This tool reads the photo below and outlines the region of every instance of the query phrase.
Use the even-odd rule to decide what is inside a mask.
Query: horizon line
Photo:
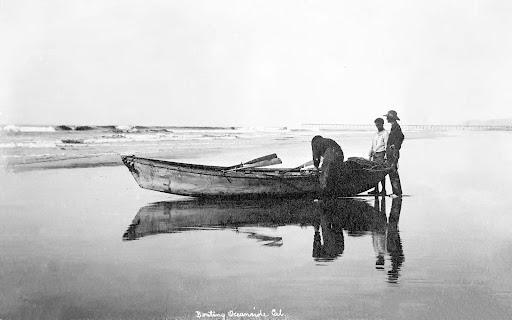
[[[298,125],[277,125],[273,126],[259,125],[187,125],[165,125],[127,124],[28,124],[24,123],[20,124],[5,124],[0,124],[1,127],[12,126],[45,127],[60,127],[58,126],[66,127],[85,127],[89,126],[96,127],[120,127],[124,126],[131,127],[164,127],[187,128],[248,128],[255,127],[278,128],[284,128],[300,126],[304,127],[323,126],[341,126],[374,127],[373,123],[368,123],[364,124],[358,123],[305,123]],[[430,126],[443,127],[512,127],[512,124],[437,124],[429,123],[427,124],[400,124],[400,126],[411,127],[426,127]]]

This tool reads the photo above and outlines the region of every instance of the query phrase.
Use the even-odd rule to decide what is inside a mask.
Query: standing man
[[[391,123],[391,128],[388,139],[387,144],[386,152],[387,162],[391,167],[391,171],[389,175],[393,193],[392,197],[402,196],[402,192],[400,180],[398,172],[398,162],[400,155],[400,151],[404,136],[402,132],[401,128],[397,122],[399,118],[396,111],[390,109],[386,115],[388,123]]]
[[[321,168],[320,177],[319,177],[321,189],[325,195],[333,194],[343,167],[344,155],[341,148],[334,140],[317,135],[311,140],[314,167],[319,168],[321,159],[323,158]]]
[[[389,134],[384,128],[384,121],[381,117],[374,120],[374,122],[378,131],[374,135],[372,140],[372,144],[371,148],[369,152],[369,160],[374,161],[380,164],[384,164],[386,156],[386,148]],[[385,185],[385,178],[381,181],[382,189],[381,194],[386,194]],[[374,190],[369,192],[369,194],[379,194],[379,189],[377,184]]]

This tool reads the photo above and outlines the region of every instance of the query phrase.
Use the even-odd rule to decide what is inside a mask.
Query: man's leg
[[[397,196],[401,196],[402,195],[402,191],[399,174],[398,171],[398,166],[399,152],[400,151],[392,149],[390,153],[388,150],[387,154],[388,164],[389,162],[392,170],[389,174],[389,176],[393,194]]]
[[[321,169],[321,173],[319,178],[322,196],[323,197],[327,198],[331,196],[332,192],[332,163],[330,158],[324,157]]]
[[[368,194],[373,194],[377,195],[379,193],[378,182],[377,185],[375,185],[374,189],[368,192]]]
[[[334,196],[339,195],[340,189],[343,185],[344,165],[343,159],[344,158],[340,157],[328,162],[328,166],[329,165],[325,184],[324,195],[329,196]]]
[[[389,175],[393,193],[394,194],[401,197],[402,193],[400,178],[398,172],[395,167],[395,169],[390,172]]]
[[[375,153],[374,156],[373,161],[378,163],[380,164],[384,164],[385,162],[385,152],[378,152],[380,153]],[[379,194],[379,183],[377,183],[373,190],[368,192],[368,194]],[[385,178],[381,181],[382,189],[383,190],[380,192],[385,194]]]
[[[385,176],[381,181],[382,188],[381,193],[382,194],[386,194],[386,190],[385,181],[386,181]]]

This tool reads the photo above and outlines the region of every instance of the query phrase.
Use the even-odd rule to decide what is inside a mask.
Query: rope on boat
[[[379,163],[360,157],[349,157],[345,162],[345,167],[349,170],[358,170],[362,169],[369,170],[385,170],[390,168],[384,163]],[[357,164],[357,167],[353,165],[351,165],[352,163]]]

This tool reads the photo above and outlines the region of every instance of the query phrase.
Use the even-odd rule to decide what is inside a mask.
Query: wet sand
[[[509,185],[512,152],[506,149],[512,132],[456,132],[436,136],[406,135],[400,162],[400,174],[405,195],[399,204],[385,197],[383,211],[378,210],[374,198],[341,199],[334,203],[316,202],[311,200],[215,203],[182,202],[187,198],[139,189],[127,169],[122,166],[9,171],[0,173],[0,289],[0,319],[198,319],[198,314],[208,319],[266,319],[509,319],[512,315],[512,242]],[[256,141],[251,145],[235,143],[181,148],[183,161],[226,165],[275,152],[290,166],[309,160],[309,139],[300,137],[272,142]],[[369,136],[347,137],[341,135],[336,138],[349,156],[366,155]],[[243,317],[251,313],[258,315],[260,311],[269,317]]]

